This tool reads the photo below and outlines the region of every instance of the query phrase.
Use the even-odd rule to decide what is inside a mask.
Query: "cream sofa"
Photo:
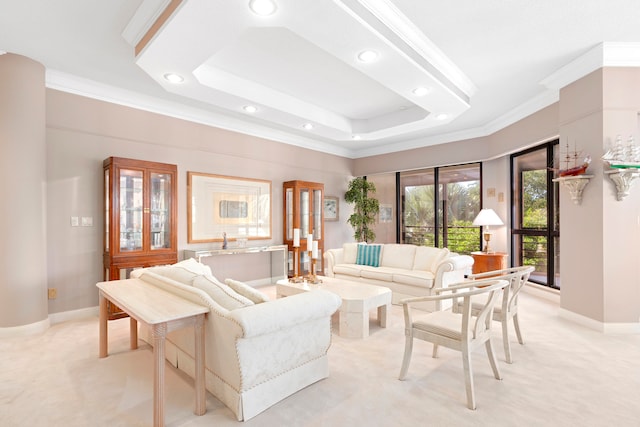
[[[385,244],[379,245],[379,254],[376,261],[376,253],[370,254],[367,260],[365,256],[358,260],[358,251],[364,252],[367,246],[377,246],[358,243],[345,243],[342,248],[330,249],[324,252],[325,268],[325,275],[348,280],[359,281],[386,287],[392,290],[392,303],[398,304],[400,300],[413,297],[431,295],[434,288],[446,287],[450,284],[463,281],[465,274],[470,274],[473,263],[473,258],[467,255],[460,255],[453,253],[446,249],[405,244]],[[432,311],[439,309],[432,303],[426,303],[418,307],[425,310]]]
[[[248,420],[286,397],[311,384],[327,377],[329,373],[327,353],[331,343],[331,316],[339,307],[342,300],[336,295],[323,290],[270,301],[265,295],[248,285],[229,279],[222,283],[213,277],[208,267],[191,259],[169,266],[153,267],[133,271],[132,276],[210,308],[205,325],[206,389],[233,411],[239,421]],[[193,377],[195,372],[194,351],[194,333],[190,327],[168,333],[166,343],[166,359],[174,366]],[[149,343],[153,343],[149,332],[141,328],[140,337]]]

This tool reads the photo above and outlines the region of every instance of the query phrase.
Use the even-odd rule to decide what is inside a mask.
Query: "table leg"
[[[206,412],[205,369],[205,326],[204,324],[205,314],[196,316],[194,328],[195,332],[195,390],[196,394],[195,415],[202,415]]]
[[[137,320],[132,317],[130,317],[130,346],[131,350],[134,350],[138,348],[138,335]]]
[[[163,427],[164,425],[165,382],[165,371],[164,367],[165,349],[165,341],[167,330],[167,323],[161,323],[152,326],[152,333],[154,344],[154,416],[154,427]]]
[[[387,326],[388,313],[390,308],[390,304],[386,304],[379,307],[378,306],[378,311],[377,315],[379,324],[382,328],[386,328]]]
[[[108,315],[107,310],[107,300],[101,291],[99,294],[99,357],[102,358],[107,357],[108,353],[108,332],[107,319]]]
[[[365,338],[369,336],[369,312],[355,312],[339,311],[339,335],[343,337],[352,338]]]

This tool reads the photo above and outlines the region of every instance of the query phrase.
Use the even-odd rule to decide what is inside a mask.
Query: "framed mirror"
[[[222,242],[226,233],[227,240],[248,239],[271,239],[271,181],[226,176],[193,172],[187,172],[187,191],[188,243],[215,242]]]

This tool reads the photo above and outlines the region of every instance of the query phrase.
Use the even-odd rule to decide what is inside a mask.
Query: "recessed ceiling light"
[[[177,74],[173,73],[168,73],[164,75],[165,80],[166,80],[172,83],[178,84],[184,82],[184,78],[181,76]]]
[[[354,140],[360,140],[361,138],[361,136],[359,135],[353,135],[352,138]]]
[[[439,113],[441,114],[437,114],[435,117],[436,120],[444,120],[448,118],[449,116],[448,114],[444,113]]]
[[[273,14],[277,10],[277,6],[274,0],[250,0],[249,5],[250,9],[256,14],[262,16],[268,16]]]
[[[244,107],[243,105],[243,110],[248,113],[253,113],[257,112],[258,108],[252,105],[245,105]]]
[[[430,89],[425,87],[418,87],[414,89],[413,89],[412,93],[417,96],[423,96],[429,93],[430,91]]]
[[[303,128],[307,130],[310,130],[314,128],[313,124],[309,123],[306,123],[302,125]]]
[[[378,57],[378,53],[376,51],[370,50],[363,50],[365,51],[360,52],[357,57],[362,62],[368,63],[371,62],[375,61]]]

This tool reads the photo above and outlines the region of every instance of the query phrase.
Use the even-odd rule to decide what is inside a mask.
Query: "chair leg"
[[[514,329],[515,327],[515,329],[518,341],[522,346],[524,343],[521,333],[519,325],[518,317],[517,312],[513,315]]]
[[[404,380],[406,376],[410,362],[412,354],[413,341],[413,337],[411,335],[407,335],[405,341],[405,348],[402,365],[401,370],[399,376],[399,380]]]
[[[433,358],[437,358],[438,356],[438,351],[439,347],[438,345],[434,343],[433,346],[432,356]]]
[[[470,357],[470,353],[468,348],[462,348],[462,354],[463,364],[465,379],[465,384],[467,400],[467,406],[469,409],[476,410],[476,405],[474,391],[473,375]]]
[[[503,345],[505,354],[506,362],[510,364],[512,363],[511,351],[509,338],[508,331],[508,320],[507,318],[503,318],[501,322],[502,327]]]
[[[495,356],[491,342],[491,340],[490,339],[485,342],[485,346],[487,353],[494,375],[495,378],[500,380],[502,379],[501,374],[498,367],[497,360]]]

